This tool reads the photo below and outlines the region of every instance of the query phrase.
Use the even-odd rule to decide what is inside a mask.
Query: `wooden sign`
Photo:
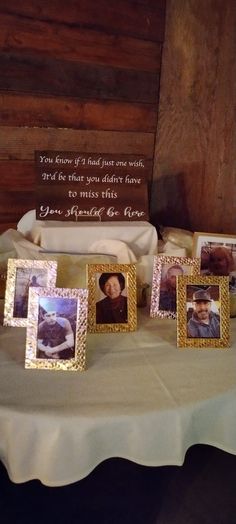
[[[151,179],[150,167],[150,161],[136,155],[129,155],[82,153],[49,151],[36,151],[35,155],[37,179],[36,192],[36,219],[42,220],[79,221],[85,220],[98,221],[118,221],[149,220],[148,203],[147,181]]]

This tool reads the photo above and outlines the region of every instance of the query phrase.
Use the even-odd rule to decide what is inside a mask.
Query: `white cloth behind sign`
[[[34,220],[35,212],[30,210],[18,223],[17,230],[24,234],[27,239],[45,249],[52,251],[84,253],[91,252],[91,245],[98,240],[118,240],[124,242],[132,252],[135,257],[137,258],[143,255],[156,254],[157,252],[158,237],[156,229],[153,225],[146,221],[100,222],[78,222],[44,221]]]
[[[88,249],[89,252],[94,253],[103,253],[115,255],[117,259],[117,263],[125,264],[129,264],[137,262],[135,255],[126,243],[119,240],[113,240],[107,239],[109,240],[99,240],[92,243]]]
[[[124,242],[120,241],[108,240],[105,244],[103,240],[95,242],[91,247],[91,252],[82,254],[59,252],[49,252],[26,239],[22,233],[18,230],[9,229],[0,236],[0,268],[6,280],[7,264],[9,258],[13,258],[35,260],[56,260],[58,263],[58,274],[57,285],[60,287],[86,287],[85,269],[87,264],[91,263],[96,264],[136,263],[138,280],[144,283],[151,285],[152,280],[153,264],[154,255],[146,255],[142,256],[137,259],[132,251]],[[2,291],[0,287],[0,296],[4,297],[5,287],[4,285]]]
[[[137,275],[141,282],[151,284],[152,280],[153,260],[153,256],[157,254],[158,250],[158,235],[155,227],[149,223],[141,221],[129,222],[105,222],[101,223],[93,222],[80,222],[40,221],[36,220],[36,214],[35,210],[31,210],[24,215],[20,220],[17,227],[19,233],[25,236],[28,240],[34,251],[39,247],[44,250],[53,252],[74,253],[98,253],[116,257],[116,262],[122,264],[137,263]],[[18,243],[18,253],[20,248]]]
[[[36,210],[31,210],[27,212],[26,212],[18,222],[17,226],[17,230],[25,236],[27,236],[30,232],[36,220]]]
[[[111,254],[91,253],[78,254],[72,253],[55,252],[51,253],[42,249],[41,247],[29,241],[18,231],[10,229],[0,236],[0,268],[6,279],[8,258],[12,258],[34,260],[52,260],[57,261],[57,280],[56,284],[58,287],[79,288],[83,288],[87,287],[86,268],[86,264],[113,264],[117,263],[117,257]],[[5,287],[0,285],[0,296],[4,297]]]
[[[162,242],[159,242],[159,247],[158,251],[164,254],[169,256],[184,257],[192,257],[193,241],[193,234],[191,231],[177,228],[169,227],[161,227],[160,230],[162,238]]]

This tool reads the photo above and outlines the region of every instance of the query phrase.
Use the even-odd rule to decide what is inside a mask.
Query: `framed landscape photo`
[[[193,236],[193,256],[200,258],[201,266],[201,274],[205,275],[224,276],[229,276],[229,286],[231,291],[236,291],[236,235],[228,235],[207,233],[195,232]]]
[[[34,260],[8,259],[7,276],[4,309],[4,326],[13,326],[24,327],[27,325],[28,305],[28,301],[29,289],[32,287],[38,288],[49,287],[55,287],[57,274],[57,261]]]
[[[87,276],[89,297],[88,295],[89,309],[88,322],[89,332],[115,332],[134,331],[137,327],[137,304],[136,281],[136,268],[135,264],[89,264],[87,267]]]
[[[199,259],[194,259],[185,257],[163,256],[154,256],[152,286],[151,297],[150,316],[153,318],[157,317],[164,318],[176,318],[176,312],[177,308],[176,303],[176,288],[177,276],[182,275],[191,275],[200,274],[200,263]]]
[[[29,293],[29,305],[27,329],[25,367],[33,369],[74,370],[84,370],[86,361],[86,348],[85,348],[87,329],[87,319],[88,293],[86,289],[54,288],[30,288]]]
[[[177,347],[216,348],[224,348],[229,347],[229,281],[228,277],[212,276],[179,276],[177,280]]]

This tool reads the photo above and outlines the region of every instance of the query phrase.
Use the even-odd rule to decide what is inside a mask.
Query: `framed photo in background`
[[[216,348],[224,348],[229,347],[229,281],[228,277],[211,276],[179,276],[177,280],[177,347]]]
[[[170,318],[175,319],[177,310],[176,299],[176,290],[177,276],[190,274],[191,275],[200,274],[200,263],[199,259],[194,259],[185,257],[163,256],[164,255],[154,257],[153,271],[152,288],[151,297],[150,316],[153,318],[157,317],[164,318]]]
[[[4,309],[4,317],[3,326],[11,326],[26,327],[27,323],[28,307],[28,297],[30,287],[40,288],[47,287],[55,287],[57,274],[57,261],[10,259],[9,259],[7,269],[7,276]]]
[[[30,288],[29,293],[29,305],[27,329],[26,344],[26,352],[25,367],[33,369],[74,370],[84,370],[86,361],[86,348],[85,348],[87,329],[87,303],[88,293],[86,289],[54,288]]]
[[[200,269],[202,275],[211,276],[209,275],[218,276],[229,276],[229,285],[230,291],[236,292],[236,235],[228,235],[207,233],[195,232],[193,236],[193,257],[200,257],[201,265]]]
[[[89,332],[115,332],[134,331],[137,327],[137,300],[136,277],[136,268],[135,264],[89,264],[87,267],[88,299],[89,305],[88,326]]]

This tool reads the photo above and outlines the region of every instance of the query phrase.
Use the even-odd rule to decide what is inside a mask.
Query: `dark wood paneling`
[[[14,187],[14,191],[20,191],[22,190],[31,191],[34,186],[36,179],[34,161],[0,161],[0,170],[1,190],[3,192],[8,190],[11,191]]]
[[[35,167],[33,161],[29,162],[13,161],[9,162],[0,161],[0,181],[1,186],[0,197],[0,233],[1,233],[10,228],[16,228],[16,224],[27,210],[34,209],[36,204],[35,199],[34,186],[35,188]]]
[[[17,221],[15,216],[14,216],[12,221],[10,222],[1,222],[0,225],[0,234],[4,233],[5,232],[9,229],[13,229],[15,230],[17,226]]]
[[[92,30],[88,30],[80,27],[73,27],[55,23],[47,22],[41,22],[27,18],[7,15],[0,15],[0,50],[9,53],[32,54],[72,61],[124,68],[152,72],[160,71],[161,55],[161,43],[144,40],[118,35],[112,35]]]
[[[151,133],[128,133],[97,131],[89,131],[66,129],[36,128],[0,127],[0,160],[34,160],[34,150],[82,151],[83,152],[129,154],[136,154],[143,155],[148,158],[152,159],[154,144],[154,135]]]
[[[4,93],[0,95],[0,125],[14,126],[65,127],[77,129],[86,129],[127,131],[148,132],[155,133],[157,117],[156,105],[146,104],[106,101],[97,101],[79,100],[63,97],[54,98],[50,97],[27,95],[21,95]]]
[[[158,102],[160,69],[165,17],[165,0],[102,0],[98,3],[93,0],[53,0],[48,2],[21,0],[0,2],[0,81],[0,225],[0,231],[16,223],[23,214],[34,207],[34,150],[50,150],[100,153],[137,154],[153,161]]]
[[[158,74],[99,66],[93,66],[80,63],[71,62],[55,59],[40,58],[33,55],[23,55],[3,53],[0,56],[0,90],[59,96],[121,100],[137,102],[157,103],[159,81]]]
[[[42,2],[42,0],[35,0],[31,2],[28,0],[9,0],[0,6],[0,12],[15,14],[39,20],[54,21],[75,26],[82,26],[86,28],[117,34],[128,35],[155,41],[163,41],[164,35],[165,11],[165,0],[148,1],[112,0],[99,0],[99,2],[92,0],[66,0],[50,0],[50,2]]]
[[[162,80],[160,90],[159,116],[155,160],[152,206],[152,219],[157,224],[180,227],[186,227],[193,230],[236,234],[236,204],[235,187],[236,141],[235,107],[236,97],[236,41],[235,37],[236,13],[234,0],[226,2],[205,0],[204,5],[201,0],[192,1],[168,0],[166,36],[163,54]]]
[[[20,191],[1,191],[0,196],[1,222],[0,230],[2,231],[6,230],[6,224],[14,223],[16,228],[16,224],[26,211],[31,209],[35,209],[35,196],[34,191],[25,191],[22,187]]]

